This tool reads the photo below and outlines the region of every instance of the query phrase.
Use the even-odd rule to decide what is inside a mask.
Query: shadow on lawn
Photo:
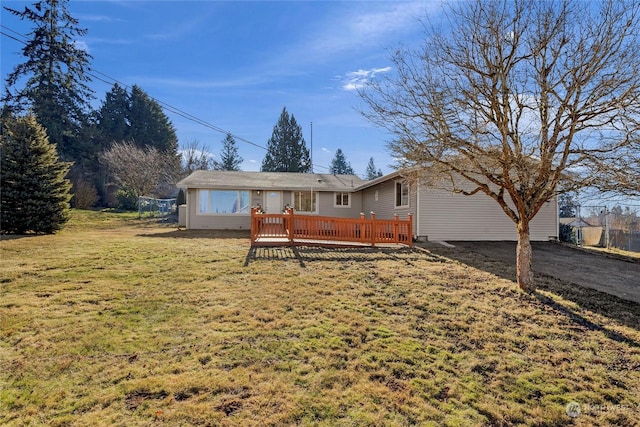
[[[619,298],[610,294],[564,281],[546,274],[539,274],[535,275],[538,290],[531,294],[539,302],[550,307],[560,314],[567,316],[574,322],[591,330],[599,331],[607,335],[610,339],[636,347],[640,347],[640,343],[602,325],[595,323],[569,306],[564,305],[540,292],[545,291],[558,295],[563,299],[574,303],[582,309],[587,310],[620,323],[640,332],[640,304]],[[510,263],[486,256],[471,250],[464,250],[427,245],[427,249],[436,254],[454,260],[514,282],[515,287],[515,262]]]
[[[537,291],[531,294],[542,303],[551,307],[558,312],[564,314],[574,322],[590,330],[601,332],[610,339],[635,347],[640,347],[640,343],[622,334],[595,323],[573,310],[569,307],[561,304],[549,297]],[[637,325],[627,324],[628,316],[624,315],[622,319],[613,312],[609,310],[603,310],[604,312],[590,308],[591,311],[595,311],[602,315],[619,321],[634,329],[638,329],[637,324],[637,318],[631,322]],[[564,299],[567,297],[563,295]],[[616,297],[610,297],[616,299]]]
[[[338,248],[328,248],[309,246],[283,246],[281,247],[252,247],[247,254],[244,265],[263,260],[296,260],[302,268],[306,268],[306,262],[323,261],[333,261],[342,262],[353,261],[360,262],[364,261],[395,260],[410,264],[414,261],[421,261],[446,262],[444,258],[419,248],[415,249],[405,248]]]

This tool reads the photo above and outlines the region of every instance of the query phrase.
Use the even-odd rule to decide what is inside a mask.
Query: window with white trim
[[[395,207],[409,207],[409,183],[402,181],[395,181]]]
[[[350,194],[348,193],[340,193],[336,192],[335,194],[334,192],[334,207],[350,207]]]
[[[249,191],[239,190],[199,190],[199,206],[198,213],[203,214],[249,214],[249,199],[250,201]]]
[[[307,212],[311,213],[316,212],[317,198],[317,192],[305,191],[296,191],[292,193],[294,210],[297,212]]]

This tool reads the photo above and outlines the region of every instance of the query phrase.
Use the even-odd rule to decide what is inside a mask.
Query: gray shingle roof
[[[191,188],[233,189],[246,190],[265,190],[269,189],[294,191],[299,190],[308,190],[312,188],[316,191],[340,191],[349,192],[354,191],[366,181],[354,175],[343,175],[273,172],[221,171],[198,170],[177,183],[177,187]]]

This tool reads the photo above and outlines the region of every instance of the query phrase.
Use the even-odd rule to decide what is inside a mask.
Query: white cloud
[[[264,69],[277,70],[285,70],[289,73],[312,64],[325,64],[364,55],[369,51],[374,55],[384,54],[385,50],[403,40],[407,35],[416,34],[423,30],[419,20],[433,9],[432,2],[332,2],[331,14],[319,15],[315,21],[305,28],[305,34],[298,38],[297,42],[287,46],[281,51],[272,53],[272,61],[264,65]]]
[[[174,20],[167,24],[166,27],[155,33],[146,35],[146,38],[154,40],[173,40],[178,39],[196,34],[201,26],[206,25],[210,17],[211,13],[209,12],[198,15],[194,18],[180,21]]]
[[[74,45],[77,49],[89,52],[89,47],[87,43],[83,41],[76,40],[75,42],[74,40]]]
[[[331,152],[328,148],[324,147],[323,148],[322,146],[321,151],[328,153],[332,153]]]
[[[100,45],[128,45],[133,43],[130,40],[110,38],[111,39],[100,38],[96,38],[88,37],[83,40],[76,40],[74,43],[77,48],[89,52],[92,50],[91,47],[95,48],[95,46]]]
[[[311,42],[305,47],[308,53],[319,56],[332,56],[338,53],[345,53],[371,46],[375,46],[381,43],[386,45],[397,42],[399,34],[415,29],[419,25],[417,20],[425,15],[425,4],[421,2],[376,3],[364,2],[365,9],[358,7],[353,11],[348,11],[341,16],[337,18],[338,21],[322,27],[321,32],[314,35]]]
[[[104,15],[96,15],[87,14],[83,15],[78,15],[77,18],[80,22],[90,21],[95,22],[105,22],[109,23],[114,22],[122,22],[123,20],[119,18],[114,18],[110,16]]]
[[[118,38],[103,38],[87,37],[86,40],[92,44],[115,45],[128,45],[133,44],[133,40]]]
[[[174,87],[189,89],[215,89],[236,88],[260,85],[265,82],[264,76],[254,75],[232,79],[208,80],[199,80],[191,78],[172,78],[152,77],[139,75],[137,76],[129,76],[128,80],[134,81],[138,84],[142,84],[151,86]]]
[[[340,79],[344,81],[342,88],[348,91],[351,91],[359,89],[363,87],[368,83],[370,79],[374,78],[377,74],[381,73],[385,73],[391,71],[391,67],[384,67],[382,68],[375,68],[367,70],[362,70],[362,69],[355,71],[346,73],[346,75]]]

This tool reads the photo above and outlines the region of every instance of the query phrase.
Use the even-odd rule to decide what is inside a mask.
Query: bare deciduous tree
[[[598,190],[617,195],[636,197],[640,197],[640,136],[636,136],[636,140],[620,149],[621,154],[618,157],[615,162],[603,161],[601,153],[595,153],[589,158],[591,175],[590,186]]]
[[[200,144],[197,140],[191,140],[182,150],[182,154],[184,169],[184,174],[185,176],[196,170],[208,170],[213,165],[214,167],[216,162],[213,158],[207,147],[204,143]]]
[[[626,168],[639,154],[630,148],[639,131],[640,104],[639,3],[613,0],[600,2],[517,0],[515,1],[449,2],[441,26],[425,23],[426,40],[422,51],[398,50],[392,57],[396,73],[373,82],[360,93],[366,105],[364,116],[389,130],[396,136],[388,148],[401,161],[397,166],[418,172],[416,176],[453,191],[468,194],[484,193],[493,199],[514,222],[518,235],[517,258],[517,280],[520,288],[531,291],[535,288],[531,270],[530,223],[543,205],[557,194],[560,182],[564,191],[583,186],[630,181]]]
[[[153,147],[139,148],[134,142],[116,142],[105,152],[101,155],[101,159],[108,168],[110,176],[124,189],[129,190],[137,196],[162,196],[171,185],[175,184],[177,173],[175,166],[175,156],[171,154],[162,152]]]

